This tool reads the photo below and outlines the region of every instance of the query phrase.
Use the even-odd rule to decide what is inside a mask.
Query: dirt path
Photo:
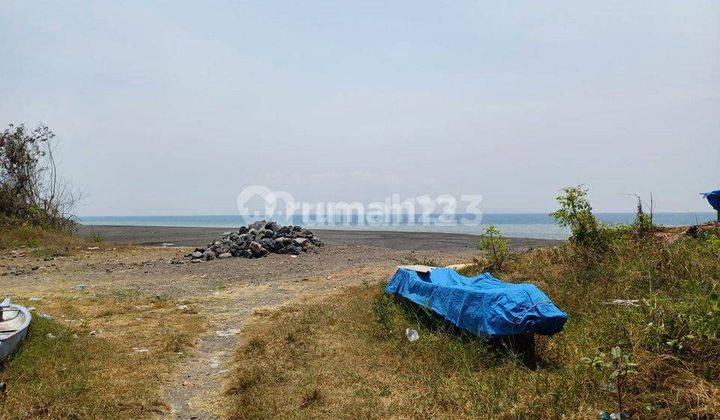
[[[323,295],[340,289],[348,285],[360,284],[364,281],[376,281],[392,272],[392,267],[386,267],[379,264],[373,266],[353,266],[343,270],[307,276],[292,275],[280,278],[270,279],[268,283],[249,287],[240,286],[227,289],[204,298],[199,305],[212,309],[211,313],[206,314],[211,320],[212,327],[199,338],[196,351],[191,359],[187,360],[178,370],[178,375],[173,384],[167,391],[167,400],[171,407],[173,415],[179,418],[216,418],[223,409],[222,390],[229,363],[242,337],[239,333],[246,322],[254,315],[262,315],[267,309],[291,302]]]
[[[376,282],[387,278],[396,266],[407,259],[411,252],[364,246],[330,246],[325,247],[317,254],[305,254],[296,258],[274,255],[260,261],[237,260],[212,262],[203,264],[213,275],[224,275],[216,271],[227,272],[227,268],[237,268],[236,277],[223,283],[219,290],[215,290],[195,299],[199,307],[204,308],[204,314],[210,321],[210,328],[202,334],[198,341],[197,350],[179,369],[173,384],[168,388],[166,394],[173,416],[180,418],[216,418],[223,410],[223,400],[222,391],[227,368],[242,337],[239,333],[246,322],[255,314],[262,314],[266,309],[331,293],[347,286],[360,284],[365,281]],[[467,260],[468,252],[443,253],[441,260],[451,262]],[[414,254],[419,258],[438,258],[435,253]]]

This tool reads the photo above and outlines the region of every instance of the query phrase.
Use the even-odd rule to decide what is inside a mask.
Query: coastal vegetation
[[[559,247],[535,249],[507,256],[498,275],[511,282],[532,282],[547,293],[570,318],[563,332],[551,337],[538,336],[536,341],[537,369],[528,369],[510,349],[458,332],[420,308],[388,297],[384,292],[385,278],[375,278],[362,285],[308,304],[291,306],[255,318],[245,331],[244,345],[237,351],[234,369],[225,392],[230,402],[228,416],[236,418],[273,417],[429,417],[595,417],[600,412],[620,412],[643,417],[712,417],[720,415],[720,324],[720,237],[715,227],[669,238],[660,235],[640,206],[635,224],[624,226],[605,226],[594,217],[584,187],[567,188],[558,200],[560,207],[553,215],[572,230],[571,239]],[[483,255],[480,263],[464,269],[469,276],[483,270],[489,260]],[[421,339],[412,343],[405,338],[405,328],[417,329]]]
[[[62,254],[79,245],[81,241],[72,236],[77,222],[72,212],[80,197],[59,174],[54,155],[56,135],[46,126],[40,125],[34,129],[26,128],[23,124],[17,125],[10,124],[0,135],[0,233],[0,249],[19,247],[31,248],[41,254]]]
[[[55,230],[72,229],[75,222],[71,212],[79,196],[74,193],[60,175],[54,157],[55,135],[47,126],[41,125],[31,131],[23,125],[11,125],[0,134],[0,216],[9,221],[29,224]]]

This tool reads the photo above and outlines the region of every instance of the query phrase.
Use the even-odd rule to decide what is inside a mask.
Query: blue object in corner
[[[418,272],[403,268],[399,268],[386,285],[387,294],[397,294],[419,305],[427,307],[453,324],[478,336],[502,336],[526,333],[536,333],[546,335],[552,335],[561,331],[569,316],[555,306],[546,294],[532,284],[521,284],[505,283],[487,273],[474,277],[466,277],[449,268],[437,268],[427,273]]]
[[[720,211],[720,190],[716,190],[711,192],[703,193],[703,195],[714,209]]]

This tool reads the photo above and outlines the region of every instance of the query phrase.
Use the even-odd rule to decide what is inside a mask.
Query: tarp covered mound
[[[427,307],[453,324],[478,336],[501,336],[525,333],[537,333],[550,336],[561,331],[567,319],[567,315],[553,304],[546,294],[531,284],[515,284],[502,282],[487,272],[475,277],[466,277],[449,268],[437,268],[425,273],[399,267],[387,284],[386,291],[390,294],[397,294],[419,305]]]
[[[720,210],[720,190],[716,190],[711,192],[703,193],[704,196],[715,210]]]

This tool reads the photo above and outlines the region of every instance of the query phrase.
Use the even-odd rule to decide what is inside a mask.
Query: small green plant
[[[99,243],[104,241],[104,237],[100,233],[96,231],[92,231],[89,236],[89,237],[92,242]]]
[[[720,343],[720,294],[714,291],[705,296],[696,295],[695,300],[691,302],[684,302],[671,299],[660,299],[644,300],[642,308],[645,312],[645,320],[647,336],[646,345],[649,351],[665,351],[669,350],[677,357],[689,357],[708,348],[717,347]]]
[[[717,233],[713,232],[711,233],[706,233],[700,236],[700,238],[708,249],[714,254],[720,255],[720,237]]]
[[[603,251],[607,248],[608,244],[607,236],[604,228],[596,218],[592,212],[592,208],[587,198],[588,189],[581,185],[574,187],[567,187],[562,190],[563,194],[555,198],[560,205],[560,209],[550,214],[554,218],[560,226],[571,228],[571,235],[570,240],[576,244],[599,251]]]
[[[653,206],[652,195],[650,201],[650,212],[646,213],[643,208],[643,204],[640,196],[636,196],[637,200],[636,217],[632,225],[638,235],[642,236],[646,236],[650,234],[654,230],[653,215]]]
[[[384,293],[382,293],[376,297],[372,305],[372,310],[374,317],[380,328],[381,335],[386,336],[390,333],[395,325],[394,322],[393,311],[391,298]]]
[[[493,225],[489,225],[479,239],[477,245],[478,250],[487,252],[487,263],[485,268],[494,271],[502,271],[503,266],[509,255],[509,249],[507,240],[501,237],[499,229]]]
[[[432,258],[419,257],[413,252],[406,256],[401,260],[403,264],[412,265],[423,265],[431,267],[437,267],[441,265],[438,261]]]
[[[580,360],[596,369],[608,374],[608,379],[613,382],[613,386],[609,389],[616,394],[618,406],[618,414],[622,417],[624,413],[623,404],[623,388],[628,376],[637,372],[634,368],[638,366],[637,363],[631,362],[628,354],[624,353],[619,346],[615,346],[611,350],[609,359],[604,352],[599,352],[595,357],[585,357]]]

